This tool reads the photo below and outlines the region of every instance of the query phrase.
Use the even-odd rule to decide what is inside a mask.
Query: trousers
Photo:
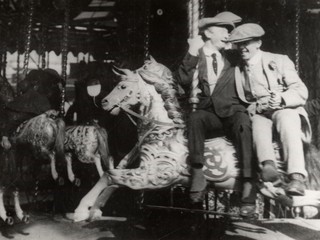
[[[260,163],[266,160],[276,160],[276,156],[273,147],[273,130],[275,129],[279,136],[283,151],[283,156],[284,160],[287,164],[287,174],[299,173],[307,177],[307,171],[306,173],[303,148],[301,126],[301,120],[298,112],[294,109],[281,109],[283,110],[278,110],[269,115],[257,114],[252,117],[253,145],[256,152],[259,163]]]
[[[202,110],[198,110],[191,113],[187,122],[188,128],[188,137],[189,159],[191,166],[203,166],[205,160],[204,157],[204,143],[205,139],[224,135],[232,141],[234,145],[241,164],[243,177],[248,178],[252,178],[254,174],[253,171],[253,162],[252,157],[253,153],[252,144],[252,132],[251,123],[248,114],[245,112],[235,112],[231,117],[221,118],[213,112]]]

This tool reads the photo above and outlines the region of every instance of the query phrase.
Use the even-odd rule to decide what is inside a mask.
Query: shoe
[[[246,178],[242,180],[244,181],[243,182],[242,193],[241,201],[243,204],[248,203],[250,204],[255,203],[255,202],[257,198],[257,187],[255,182],[253,178]]]
[[[289,177],[291,180],[287,187],[287,189],[286,191],[288,195],[295,196],[304,196],[305,194],[305,186],[304,182],[305,178],[302,174],[296,173],[292,173],[294,174],[290,174]]]
[[[278,172],[275,164],[274,161],[270,160],[265,160],[267,161],[262,162],[261,177],[264,182],[275,182],[279,180],[280,176]]]
[[[192,203],[196,203],[203,202],[204,198],[205,198],[207,182],[203,173],[202,168],[192,168],[191,171],[191,184],[189,196]]]
[[[242,203],[240,209],[240,216],[244,218],[249,218],[251,219],[256,217],[257,216],[256,211],[256,206],[253,202],[252,204],[246,203]]]

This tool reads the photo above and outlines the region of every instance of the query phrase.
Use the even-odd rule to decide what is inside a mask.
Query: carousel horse
[[[187,163],[188,149],[185,135],[186,131],[183,115],[176,97],[176,87],[169,69],[160,64],[151,61],[146,63],[143,67],[133,72],[126,69],[121,70],[121,80],[111,93],[102,100],[103,109],[115,115],[122,110],[138,118],[138,126],[139,142],[136,149],[139,153],[140,166],[135,169],[124,169],[134,157],[125,157],[120,163],[118,168],[108,170],[100,179],[87,195],[83,197],[73,216],[74,221],[80,221],[89,218],[93,219],[98,218],[101,213],[99,209],[108,200],[114,189],[123,186],[138,190],[163,188],[178,184],[188,186],[190,177],[190,168]],[[212,187],[226,189],[239,189],[240,174],[239,165],[234,147],[225,137],[212,138],[205,141],[205,164],[203,170],[206,178]],[[281,201],[291,207],[305,206],[310,209],[308,217],[315,214],[316,208],[320,206],[320,192],[308,190],[306,196],[290,198],[286,196],[282,187],[276,187],[268,183],[262,183],[261,192],[267,196]],[[313,168],[313,174],[308,176],[319,189],[318,183],[320,166],[316,161],[317,151],[309,160],[308,169]],[[130,109],[138,106],[138,111],[134,112]]]
[[[64,122],[59,116],[59,112],[51,108],[51,104],[47,102],[57,100],[61,97],[56,93],[60,86],[48,84],[55,82],[56,76],[46,72],[44,75],[42,70],[32,70],[34,75],[27,75],[25,79],[19,83],[20,95],[11,102],[7,103],[5,108],[1,109],[1,130],[10,140],[11,149],[3,152],[9,164],[5,164],[2,158],[1,163],[4,168],[1,167],[1,171],[6,173],[11,172],[7,177],[1,174],[0,211],[0,218],[9,223],[13,223],[12,218],[8,217],[3,202],[4,187],[9,188],[14,188],[21,179],[22,172],[27,167],[31,168],[31,163],[37,162],[38,165],[43,163],[39,160],[50,159],[51,173],[54,180],[60,180],[57,182],[62,183],[62,178],[58,178],[58,174],[56,168],[56,159],[64,158],[64,142],[65,126]],[[15,188],[14,202],[16,215],[22,221],[26,219],[25,215],[19,204],[18,192]],[[22,167],[24,156],[30,157],[27,161],[27,165]],[[35,80],[33,77],[39,73],[42,76]],[[8,172],[7,165],[11,166]],[[19,166],[21,171],[19,173]]]
[[[104,171],[101,162],[103,163],[106,168],[108,168],[108,163],[112,164],[113,162],[112,158],[109,151],[108,142],[108,136],[106,130],[101,127],[97,124],[92,125],[84,125],[70,126],[66,127],[65,142],[64,141],[65,157],[67,165],[67,169],[68,177],[71,182],[75,183],[76,187],[80,185],[80,179],[76,178],[74,173],[72,169],[72,160],[74,155],[81,163],[93,163],[95,164],[100,177],[103,175]]]
[[[10,186],[14,187],[19,179],[18,166],[19,156],[27,154],[37,159],[44,158],[50,158],[51,172],[52,176],[56,181],[58,178],[58,174],[56,168],[56,162],[57,156],[63,157],[64,155],[63,147],[64,137],[64,121],[58,117],[58,112],[54,110],[49,110],[44,113],[37,116],[26,121],[21,124],[10,138],[13,147],[11,152],[14,156],[9,159],[10,163],[13,167],[11,175],[11,182],[8,182],[8,179],[3,179],[5,175],[2,175],[0,185],[1,185],[0,196],[0,218],[10,224],[13,224],[13,219],[7,216],[3,201],[4,187]],[[17,189],[14,190],[14,202],[15,212],[19,220],[23,221],[27,221],[28,217],[21,208],[19,202],[19,194]],[[15,163],[11,162],[15,160]]]

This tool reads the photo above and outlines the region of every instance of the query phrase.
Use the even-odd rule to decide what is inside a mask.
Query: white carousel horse
[[[140,160],[140,166],[135,169],[125,169],[132,154],[121,161],[117,169],[111,169],[105,173],[87,195],[82,199],[73,216],[75,222],[90,218],[96,218],[102,212],[98,209],[108,200],[114,189],[123,186],[138,190],[149,189],[158,189],[177,184],[188,185],[190,176],[189,167],[186,161],[188,156],[187,141],[185,137],[185,127],[182,113],[177,100],[175,86],[171,73],[166,67],[151,60],[141,68],[134,72],[126,69],[122,70],[121,80],[111,93],[102,100],[103,109],[117,116],[121,109],[134,116],[139,118],[138,129],[139,138],[138,149]],[[206,159],[204,169],[204,173],[210,185],[217,188],[230,189],[238,189],[240,177],[239,175],[238,161],[235,157],[235,150],[231,143],[225,138],[216,138],[205,141],[205,153]],[[268,182],[262,188],[264,194],[274,198],[283,197],[284,192],[279,188],[268,189]],[[317,195],[311,202],[304,201],[305,205],[320,206],[320,199]],[[290,201],[285,198],[292,206],[300,206],[301,199],[295,198]],[[135,113],[129,109],[135,106],[139,106],[139,110]],[[310,199],[307,191],[306,199]]]

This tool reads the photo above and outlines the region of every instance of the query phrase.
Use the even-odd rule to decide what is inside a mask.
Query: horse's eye
[[[122,89],[126,89],[126,86],[125,85],[121,85],[120,88]]]

